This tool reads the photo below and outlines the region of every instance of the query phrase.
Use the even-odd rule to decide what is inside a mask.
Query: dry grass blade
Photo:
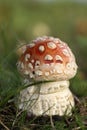
[[[81,127],[76,127],[78,128],[71,129],[74,130],[81,130]]]
[[[81,102],[78,97],[74,95],[74,97],[75,101],[79,104],[81,104]]]
[[[0,124],[7,130],[11,130],[3,123],[0,119]]]
[[[57,130],[56,129],[54,125],[54,123],[51,115],[50,118],[51,125],[53,129],[53,130]]]

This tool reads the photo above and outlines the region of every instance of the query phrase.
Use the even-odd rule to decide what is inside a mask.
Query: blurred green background
[[[87,4],[81,1],[82,2],[75,2],[62,0],[60,3],[59,1],[53,2],[47,2],[46,0],[42,0],[45,2],[41,2],[36,0],[0,0],[0,92],[4,88],[8,89],[9,85],[11,87],[16,87],[19,83],[19,78],[16,67],[17,57],[15,53],[18,45],[23,42],[29,43],[29,41],[37,37],[38,36],[48,35],[50,36],[57,37],[64,41],[69,45],[76,57],[76,59],[78,66],[79,67],[78,72],[75,78],[71,80],[71,88],[73,92],[74,93],[78,96],[82,97],[83,96],[87,96]]]

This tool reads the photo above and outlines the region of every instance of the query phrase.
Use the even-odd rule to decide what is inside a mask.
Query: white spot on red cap
[[[63,73],[63,71],[60,67],[57,71],[58,75],[59,74]]]
[[[31,62],[34,63],[34,59],[32,59]]]
[[[40,65],[40,61],[38,59],[35,63],[35,66],[38,65],[36,66]]]
[[[45,56],[45,60],[53,60],[53,57],[52,56],[48,54],[48,55]]]
[[[40,65],[40,61],[38,59],[35,63],[35,68],[38,68]]]
[[[72,68],[72,64],[71,63],[67,63],[66,66],[67,69],[71,69]]]
[[[31,72],[30,74],[30,78],[33,78],[34,76]]]
[[[63,49],[63,54],[66,56],[70,56],[69,51],[67,49]]]
[[[55,69],[53,69],[51,70],[50,71],[51,74],[55,73]]]
[[[24,72],[25,75],[28,75],[29,73],[28,69],[27,71],[26,69]]]
[[[30,54],[26,54],[25,57],[25,61],[27,62],[30,57]]]
[[[64,72],[66,75],[71,73],[70,70],[66,70],[65,68]]]
[[[55,49],[56,48],[56,44],[52,42],[48,42],[47,44],[50,49]]]
[[[61,48],[65,47],[64,46],[64,45],[60,43],[60,44],[57,45]]]
[[[46,48],[42,45],[40,45],[38,49],[39,49],[39,51],[43,52],[45,49]]]
[[[56,38],[54,38],[55,43],[59,43],[60,41],[60,39]]]
[[[41,76],[43,74],[42,71],[38,70],[34,72],[36,73],[35,74],[39,76]]]
[[[62,57],[59,55],[57,55],[55,56],[56,60],[58,60],[63,61]]]
[[[50,73],[49,72],[45,72],[45,76],[48,76]]]
[[[67,71],[68,70],[72,69],[72,70],[76,71],[77,67],[77,65],[73,62],[69,63],[67,63],[66,66]]]
[[[33,67],[32,63],[28,63],[28,67],[31,69],[33,69]]]
[[[31,48],[35,46],[35,43],[30,43],[28,46]]]

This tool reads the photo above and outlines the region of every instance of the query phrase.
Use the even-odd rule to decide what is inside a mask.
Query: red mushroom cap
[[[74,77],[77,71],[77,66],[75,60],[75,58],[72,52],[66,43],[62,42],[60,39],[56,38],[43,36],[44,37],[38,37],[35,41],[34,39],[31,43],[26,45],[25,47],[26,47],[23,51],[19,58],[17,65],[18,69],[25,77],[29,79],[40,80],[66,80],[71,78]]]

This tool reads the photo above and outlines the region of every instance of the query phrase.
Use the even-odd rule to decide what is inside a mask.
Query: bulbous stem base
[[[55,82],[51,82],[37,85],[29,87],[20,92],[20,95],[18,99],[18,105],[19,109],[26,110],[27,110],[27,112],[31,113],[37,116],[44,115],[49,115],[47,116],[53,115],[51,116],[56,115],[62,116],[65,115],[71,115],[72,113],[72,109],[74,106],[74,99],[72,94],[70,90],[69,89],[69,81],[57,81]]]

